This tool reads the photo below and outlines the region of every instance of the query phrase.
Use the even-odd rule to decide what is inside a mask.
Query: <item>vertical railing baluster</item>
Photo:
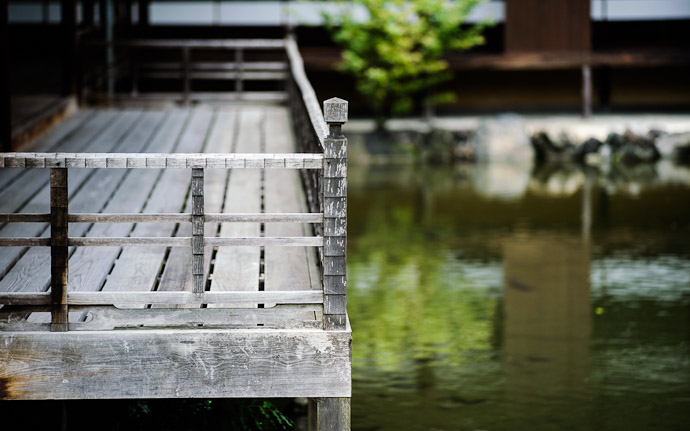
[[[193,293],[201,293],[205,291],[204,268],[204,225],[205,221],[204,212],[204,168],[192,168],[192,181],[191,185],[192,197],[192,261]]]
[[[51,332],[64,332],[68,330],[68,310],[67,301],[68,273],[68,170],[64,168],[50,168],[51,229]]]
[[[342,135],[341,126],[348,120],[348,102],[338,98],[333,98],[324,102],[324,118],[329,127],[329,134],[324,141],[324,162],[322,174],[322,187],[324,222],[323,273],[324,295],[324,322],[326,330],[341,330],[346,328],[346,240],[347,180],[346,176],[347,158],[347,139]]]
[[[235,50],[236,77],[235,82],[235,90],[237,93],[237,97],[240,98],[242,97],[242,92],[244,91],[243,86],[243,73],[244,69],[243,56],[243,51],[240,47]]]
[[[183,49],[183,82],[184,90],[183,101],[185,105],[189,103],[190,94],[191,90],[190,79],[190,48],[186,45]]]

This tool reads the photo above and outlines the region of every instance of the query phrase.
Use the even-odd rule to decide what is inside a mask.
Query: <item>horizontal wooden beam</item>
[[[0,223],[7,223],[18,222],[22,223],[31,222],[50,222],[50,213],[0,213]]]
[[[200,294],[189,292],[170,291],[150,292],[67,292],[67,305],[115,305],[122,306],[142,304],[171,305],[196,305],[209,304],[242,303],[311,304],[323,304],[323,295],[321,291],[313,290],[295,290],[293,291],[238,291],[204,292]],[[18,292],[0,293],[0,304],[12,306],[25,305],[50,305],[50,292],[42,292],[24,293]]]
[[[287,76],[284,72],[268,71],[248,71],[244,72],[240,71],[191,71],[187,74],[181,71],[149,71],[143,70],[138,72],[139,77],[144,78],[167,79],[181,79],[187,77],[193,80],[233,80],[239,78],[245,80],[284,80]]]
[[[259,50],[266,49],[283,49],[286,42],[282,39],[132,39],[128,40],[122,39],[112,41],[96,40],[84,41],[80,44],[84,46],[106,46],[110,44],[118,46],[146,48],[159,48],[172,49],[191,48],[214,49],[255,49]]]
[[[176,247],[191,247],[192,237],[69,237],[68,246],[95,247],[129,246]],[[324,243],[323,237],[315,236],[313,237],[248,237],[238,238],[205,237],[204,245],[209,246],[287,246],[310,247],[322,247]],[[16,237],[14,238],[0,238],[0,247],[26,247],[51,246],[51,238],[38,238]]]
[[[71,306],[69,310],[80,316],[86,312],[86,320],[73,321],[69,323],[68,331],[99,331],[132,328],[173,328],[183,330],[205,328],[250,328],[265,329],[270,328],[293,329],[320,329],[324,326],[321,317],[323,306],[319,304],[287,304],[266,308],[196,308],[119,308],[112,306]],[[0,322],[0,331],[49,331],[50,323],[29,322],[23,319],[27,312],[50,312],[50,306],[25,307],[21,310],[17,307],[12,307],[9,313],[2,309],[3,318]],[[314,316],[306,320],[305,316]],[[19,318],[12,318],[14,313]]]
[[[71,332],[61,333],[39,332],[0,332],[0,398],[32,400],[43,399],[202,398],[255,397],[351,397],[351,330],[342,331],[254,329],[183,330],[161,329]]]
[[[223,70],[229,71],[234,70],[243,70],[280,71],[287,70],[288,64],[285,62],[274,61],[258,62],[224,62],[220,61],[214,62],[199,62],[193,61],[190,65],[190,71],[205,70],[214,70],[218,71]],[[147,69],[160,70],[180,70],[183,63],[179,62],[152,62],[140,63],[138,67],[143,70]]]
[[[177,153],[26,153],[0,153],[0,167],[11,168],[217,168],[221,169],[236,168],[273,168],[296,169],[323,169],[323,154],[313,153],[288,153],[282,154],[240,153],[219,154],[193,153],[187,154]]]

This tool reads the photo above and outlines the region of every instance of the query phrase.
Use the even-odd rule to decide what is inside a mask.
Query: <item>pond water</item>
[[[348,309],[353,329],[353,430],[687,430],[690,426],[690,169],[663,164],[605,173],[574,168],[535,171],[528,167],[494,165],[435,168],[349,167]]]

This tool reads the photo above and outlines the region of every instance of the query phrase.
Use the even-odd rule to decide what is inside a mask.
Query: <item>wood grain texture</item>
[[[119,170],[104,170],[93,172],[89,179],[70,202],[70,208],[79,211],[100,211],[106,203],[114,206],[118,200],[113,194],[119,192],[121,196],[120,201],[121,206],[123,199],[131,199],[136,203],[138,188],[135,192],[123,190],[121,186],[128,172]],[[138,120],[117,145],[114,149],[122,151],[131,151],[145,148],[148,139],[162,117],[162,113],[140,113]],[[103,273],[99,276],[104,278],[112,265],[112,260],[100,260],[100,252],[92,250],[77,248],[71,251],[72,255],[87,252],[85,262],[71,261],[75,264],[70,273],[69,290],[94,280],[87,277],[82,271],[101,266]],[[44,271],[28,269],[42,266],[44,258],[32,248],[17,264],[12,271],[26,268],[31,277],[26,277],[22,279],[11,278],[12,272],[0,282],[1,287],[7,279],[22,282],[27,286],[33,286],[37,289],[46,284]],[[89,224],[75,223],[70,225],[70,232],[76,237],[83,235],[93,227]],[[44,322],[47,316],[34,314],[28,317],[30,322]],[[128,182],[127,184],[136,188],[135,183]],[[100,283],[91,290],[100,288]],[[73,313],[72,318],[76,318],[78,314]],[[88,275],[93,276],[93,271]],[[122,195],[128,193],[127,197]],[[82,172],[78,170],[74,173]]]
[[[308,419],[309,425],[308,431],[350,431],[351,427],[351,398],[342,397],[340,398],[310,398],[308,409],[309,417]]]
[[[50,250],[36,248],[30,249],[12,248],[3,250],[0,254],[0,275],[4,275],[0,283],[0,291],[12,291],[24,289],[46,290],[50,279],[49,262]],[[101,173],[77,170],[70,175],[69,191],[72,201],[69,206],[75,211],[97,211],[117,186],[119,180],[124,172]],[[91,133],[99,132],[98,127],[94,132],[92,124],[87,125],[90,132],[79,135],[77,142],[67,142],[65,146],[78,145],[85,146],[88,151],[108,151],[120,149],[120,143],[127,149],[128,142],[121,142],[125,132],[116,128],[124,128],[126,132],[130,132],[142,112],[134,111],[119,116],[105,115],[96,117],[96,124],[103,128],[101,122],[111,121],[111,125],[101,130],[101,134],[93,137]],[[0,231],[0,236],[34,235],[48,237],[47,225],[27,225],[9,224]],[[45,188],[40,190],[23,209],[31,212],[49,209],[49,189]],[[71,227],[73,235],[81,235],[89,225],[76,224]],[[48,179],[47,171],[43,173],[46,183]],[[82,187],[87,180],[91,186]],[[89,144],[88,139],[93,139]],[[9,268],[13,269],[8,273]]]
[[[166,253],[166,247],[124,247],[102,290],[104,291],[135,290],[145,291],[152,290]],[[144,212],[180,212],[184,209],[186,195],[190,185],[190,177],[188,172],[165,169],[161,175],[146,204]],[[178,142],[178,146],[173,150],[187,153],[202,150],[206,134],[213,117],[213,111],[198,108],[192,111],[192,117]],[[131,234],[132,238],[139,237],[158,237],[162,240],[166,237],[170,237],[174,230],[174,225],[164,224],[137,224]],[[174,238],[167,241],[181,240]]]
[[[235,246],[233,247],[219,247],[216,254],[214,269],[210,289],[212,291],[257,291],[259,287],[260,261],[260,248],[256,246]],[[231,170],[224,205],[224,212],[239,213],[243,212],[256,213],[261,212],[261,170]],[[259,109],[243,109],[240,113],[239,121],[240,129],[236,131],[237,135],[236,153],[258,152],[260,148],[263,123],[263,111]],[[260,225],[256,223],[222,223],[220,233],[220,238],[243,237],[260,237]],[[229,303],[222,306],[234,306]]]
[[[55,167],[82,168],[101,168],[122,169],[129,168],[152,169],[167,168],[184,169],[197,167],[218,169],[237,168],[261,169],[265,168],[296,169],[322,169],[324,155],[317,153],[270,153],[222,154],[185,153],[181,154],[149,153],[67,153],[59,152],[57,153],[0,153],[0,160],[6,168],[51,168]]]
[[[0,333],[0,379],[5,389],[2,394],[4,399],[180,398],[277,397],[351,397],[350,345],[351,331],[343,331],[254,329],[250,330],[166,330],[45,333]]]

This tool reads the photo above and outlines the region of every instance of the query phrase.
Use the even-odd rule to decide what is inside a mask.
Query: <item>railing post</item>
[[[68,328],[68,308],[67,303],[68,269],[68,170],[64,168],[51,168],[50,173],[51,229],[51,332],[66,332]]]
[[[204,168],[192,168],[192,175],[191,189],[192,193],[192,261],[193,293],[201,293],[205,291],[204,268],[204,225],[205,221],[204,210]]]
[[[324,301],[324,321],[326,330],[340,330],[346,328],[346,222],[347,180],[346,176],[347,160],[347,139],[342,135],[341,126],[348,120],[348,102],[338,98],[333,98],[324,102],[324,118],[329,127],[329,133],[324,142],[323,189],[324,232],[323,267]]]
[[[190,81],[190,47],[186,46],[182,48],[183,62],[183,97],[183,101],[186,106],[189,102],[190,94],[191,90]]]
[[[235,51],[235,60],[236,70],[235,89],[238,98],[242,98],[242,92],[244,91],[243,86],[244,60],[243,62],[244,57],[242,48],[237,48]]]

